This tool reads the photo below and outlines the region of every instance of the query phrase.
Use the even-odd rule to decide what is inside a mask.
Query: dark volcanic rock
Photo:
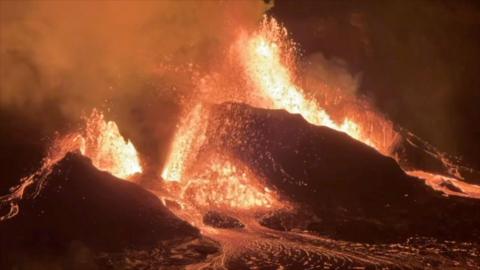
[[[241,104],[230,103],[214,106],[212,110],[212,121],[208,131],[215,134],[210,142],[210,146],[217,147],[244,162],[260,175],[283,196],[312,210],[321,220],[310,224],[309,229],[336,238],[358,241],[399,241],[414,235],[431,236],[445,239],[478,241],[480,233],[480,201],[455,197],[445,197],[425,185],[423,181],[407,176],[393,159],[384,156],[368,146],[355,140],[343,133],[324,127],[320,127],[309,124],[301,116],[290,114],[285,111],[260,109]]]
[[[304,230],[308,230],[310,225],[317,222],[321,220],[312,213],[304,211],[301,211],[304,209],[299,209],[301,210],[295,211],[277,210],[261,215],[258,219],[259,224],[266,227],[277,230],[284,231],[289,231],[297,229]]]
[[[242,228],[245,226],[238,219],[222,213],[214,211],[208,211],[203,217],[203,223],[210,226],[218,228]]]
[[[102,172],[93,167],[89,159],[76,154],[68,154],[54,169],[52,174],[48,177],[46,185],[37,198],[21,201],[19,214],[13,218],[0,223],[0,261],[2,265],[18,265],[37,258],[41,260],[52,257],[67,257],[71,250],[84,250],[82,254],[90,252],[112,252],[120,251],[126,248],[135,249],[152,247],[162,240],[169,240],[192,239],[199,236],[199,231],[174,215],[152,194],[133,183],[116,178],[106,172]]]

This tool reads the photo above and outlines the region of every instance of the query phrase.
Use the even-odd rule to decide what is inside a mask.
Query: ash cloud
[[[345,92],[346,94],[353,95],[357,92],[361,77],[361,73],[353,74],[348,68],[348,64],[344,60],[337,58],[327,59],[322,53],[318,52],[308,56],[306,60],[308,66],[305,75],[307,79],[323,81],[329,85],[333,85]]]
[[[121,130],[141,148],[150,148],[145,142],[155,140],[168,142],[173,130],[182,97],[190,94],[195,87],[191,79],[195,72],[205,72],[218,63],[234,35],[237,27],[249,27],[255,25],[271,4],[260,1],[20,1],[1,1],[0,32],[0,111],[22,115],[40,124],[48,133],[60,130],[70,123],[77,122],[82,114],[87,113],[94,107],[108,108],[108,116],[118,122]]]
[[[268,6],[262,2],[158,1],[98,1],[94,2],[54,1],[40,1],[24,2],[2,1],[1,31],[0,38],[1,68],[1,91],[0,100],[2,107],[11,107],[23,110],[36,110],[51,100],[55,100],[63,113],[76,115],[87,106],[98,106],[107,99],[117,97],[138,91],[138,86],[132,85],[135,77],[150,76],[156,65],[165,62],[181,65],[194,64],[206,67],[222,52],[224,46],[232,36],[232,26],[254,24]]]

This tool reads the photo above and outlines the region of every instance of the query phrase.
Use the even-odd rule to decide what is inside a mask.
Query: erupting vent
[[[393,123],[371,109],[365,109],[365,104],[360,100],[352,100],[339,111],[333,111],[331,115],[328,110],[335,110],[334,106],[323,106],[317,98],[308,96],[302,86],[296,80],[296,49],[293,42],[289,40],[287,30],[274,19],[265,16],[259,29],[253,32],[241,32],[232,48],[233,58],[243,74],[244,88],[251,89],[243,102],[259,107],[270,109],[283,109],[291,113],[299,114],[311,124],[326,127],[346,133],[351,137],[368,145],[384,155],[390,156],[399,161],[394,150],[401,136],[395,131]],[[232,165],[237,162],[227,159],[220,149],[214,156],[223,156],[223,160],[207,160],[208,167],[195,165],[204,161],[199,160],[199,153],[207,139],[205,135],[209,119],[208,114],[208,104],[197,103],[185,116],[174,137],[170,152],[161,174],[164,180],[177,182],[184,187],[182,192],[187,192],[196,205],[227,205],[231,207],[271,206],[275,197],[262,192],[263,188],[255,189],[247,188],[246,183],[259,185],[260,181],[251,173],[238,173]],[[423,175],[413,174],[422,178],[433,187],[439,186],[432,182],[434,178]],[[326,96],[322,103],[335,104],[336,96]],[[332,92],[330,88],[336,86],[322,85],[325,89],[315,89],[316,93],[327,89]],[[224,97],[217,100],[213,99],[213,103],[225,102]],[[204,84],[202,79],[198,85]],[[478,190],[477,186],[470,189]],[[234,141],[242,138],[233,138]]]
[[[292,42],[288,40],[287,31],[277,23],[275,19],[265,17],[259,30],[250,35],[242,35],[237,44],[238,53],[246,74],[256,92],[264,101],[263,107],[274,109],[284,109],[291,113],[300,114],[311,124],[328,127],[348,134],[353,138],[373,147],[383,154],[388,155],[395,144],[398,135],[394,132],[391,122],[378,118],[383,123],[376,123],[383,126],[382,136],[375,136],[366,130],[370,122],[358,122],[345,116],[339,124],[333,120],[314,98],[308,97],[298,84],[294,80],[293,72],[295,68],[295,48]]]
[[[85,135],[78,135],[81,141],[80,150],[82,154],[90,158],[95,166],[101,170],[108,171],[113,175],[120,178],[127,178],[137,173],[141,173],[142,170],[136,149],[130,141],[126,141],[121,135],[117,126],[113,121],[104,121],[104,115],[97,111],[95,109],[87,120]]]
[[[282,27],[272,18],[265,17],[259,30],[252,33],[241,33],[231,50],[235,55],[246,82],[253,92],[245,102],[265,108],[276,109],[284,109],[291,113],[301,114],[310,124],[326,126],[347,133],[352,137],[373,147],[384,154],[389,154],[398,136],[393,130],[393,125],[389,122],[378,116],[376,124],[382,127],[380,136],[371,136],[373,131],[366,132],[366,126],[371,123],[357,122],[345,115],[341,123],[334,121],[315,99],[307,97],[299,85],[294,82],[293,75],[295,64],[295,48],[288,38],[286,29]],[[180,198],[187,194],[190,199],[199,206],[214,205],[225,205],[235,208],[260,207],[270,207],[275,200],[273,195],[268,193],[259,185],[260,181],[251,172],[239,171],[235,161],[227,159],[223,153],[215,153],[214,157],[223,156],[221,160],[208,160],[206,166],[194,166],[198,161],[198,153],[205,142],[206,125],[209,120],[207,106],[198,103],[185,115],[176,133],[171,146],[170,152],[161,174],[164,180],[177,182],[184,187]]]

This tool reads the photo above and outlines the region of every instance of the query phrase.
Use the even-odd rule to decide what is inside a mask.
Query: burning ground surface
[[[264,17],[257,30],[241,30],[228,51],[228,60],[237,76],[233,79],[229,72],[204,75],[197,83],[201,96],[190,101],[173,137],[166,160],[156,176],[142,164],[142,157],[133,144],[122,136],[116,123],[108,121],[98,109],[85,119],[84,127],[55,139],[40,168],[0,198],[1,264],[24,269],[36,267],[130,269],[186,268],[271,269],[423,269],[475,269],[479,267],[480,217],[478,213],[480,188],[472,177],[478,174],[377,113],[366,101],[348,96],[331,97],[337,90],[331,85],[319,85],[321,97],[309,96],[296,71],[298,62],[295,45],[288,37],[287,30],[272,18]],[[220,92],[236,92],[239,88],[242,93],[231,96],[214,96]],[[415,162],[426,157],[434,161],[426,165]],[[219,91],[204,91],[213,88]]]

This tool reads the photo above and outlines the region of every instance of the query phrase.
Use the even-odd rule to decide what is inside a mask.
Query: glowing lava
[[[287,30],[273,19],[265,16],[258,31],[241,33],[231,50],[244,76],[247,85],[240,86],[251,91],[243,102],[259,107],[270,109],[283,109],[294,114],[299,114],[308,122],[314,125],[323,126],[346,133],[353,138],[374,148],[382,154],[396,158],[393,150],[401,136],[395,129],[393,123],[371,109],[361,101],[352,99],[347,106],[340,108],[333,118],[329,111],[337,110],[331,106],[339,96],[326,94],[323,103],[314,97],[310,97],[296,80],[296,52],[294,44],[288,38]],[[224,204],[234,207],[238,205],[247,206],[267,206],[272,201],[261,197],[257,191],[247,189],[245,178],[245,171],[237,172],[236,162],[228,159],[207,162],[208,166],[201,169],[193,169],[195,163],[205,162],[197,160],[198,153],[205,141],[205,133],[208,111],[199,103],[186,115],[176,133],[162,175],[165,180],[179,182],[183,187],[182,198],[187,189],[190,193],[190,197],[198,205],[215,205]],[[459,181],[443,176],[416,171],[409,174],[423,179],[428,184],[439,190],[446,190],[438,188],[439,179],[447,180],[455,186],[461,185]],[[328,90],[329,93],[335,87],[324,84],[318,91]],[[463,185],[463,190],[469,189],[472,195],[479,188]],[[225,101],[222,97],[216,100],[214,95],[213,103]],[[247,178],[256,178],[252,173]],[[221,150],[215,154],[222,155]],[[246,197],[241,197],[246,194],[251,194]],[[255,183],[262,182],[255,179]]]
[[[220,208],[228,207],[234,209],[248,209],[256,207],[270,208],[274,203],[273,193],[269,189],[262,187],[261,182],[256,176],[240,163],[228,158],[219,155],[215,155],[208,160],[203,166],[203,168],[198,170],[189,180],[183,192],[184,196],[190,200],[196,205],[202,207],[216,207]]]
[[[205,126],[207,122],[205,110],[203,108],[202,104],[199,103],[187,114],[176,132],[173,143],[172,142],[170,153],[167,160],[161,175],[166,181],[180,181],[182,178],[187,167],[189,161],[194,158],[194,154],[203,143],[204,137]]]
[[[235,209],[248,209],[256,207],[269,208],[274,204],[274,197],[272,192],[262,186],[262,182],[245,166],[239,162],[222,154],[220,150],[207,154],[200,151],[206,140],[206,132],[209,121],[213,121],[209,116],[209,107],[199,103],[193,107],[191,111],[186,114],[176,132],[167,161],[162,171],[162,177],[167,183],[166,189],[182,203],[188,202],[198,209],[212,207]]]
[[[278,24],[274,18],[265,17],[259,30],[249,34],[243,34],[236,45],[237,51],[248,81],[252,84],[257,93],[263,101],[262,106],[273,109],[284,109],[291,113],[300,114],[309,123],[320,126],[325,126],[345,133],[353,138],[374,148],[381,153],[394,158],[392,151],[400,136],[394,129],[390,122],[378,116],[370,116],[365,112],[360,112],[355,115],[356,119],[350,118],[345,116],[340,123],[334,121],[325,109],[321,107],[315,99],[307,97],[304,90],[294,81],[295,57],[295,49],[292,43],[288,39],[288,34],[286,29]],[[406,170],[407,174],[421,179],[433,188],[447,195],[454,195],[478,198],[480,187],[462,182],[456,165],[432,147],[422,150],[433,156],[442,162],[448,170],[449,174],[454,175],[457,179],[442,175],[416,170],[411,171]],[[448,190],[444,185],[450,185],[460,190],[458,191]],[[371,117],[369,121],[355,121],[361,119],[367,119]]]
[[[467,183],[455,178],[442,175],[419,170],[412,171],[407,171],[406,173],[411,176],[416,177],[425,181],[425,184],[442,193],[447,196],[449,195],[480,199],[480,186]]]
[[[248,81],[252,84],[260,98],[264,100],[263,107],[274,109],[284,109],[291,113],[302,115],[305,120],[312,124],[320,126],[326,126],[333,129],[344,132],[353,138],[373,147],[383,154],[388,154],[395,142],[394,136],[386,141],[384,137],[382,141],[371,135],[361,124],[352,119],[345,117],[341,123],[334,121],[328,113],[318,103],[315,99],[307,97],[301,87],[294,82],[292,69],[294,70],[295,51],[294,47],[287,37],[287,33],[286,29],[282,27],[272,18],[265,17],[259,30],[249,35],[244,34],[240,38],[236,47]]]
[[[335,122],[326,111],[318,103],[315,99],[307,97],[302,89],[293,81],[293,72],[295,56],[294,48],[287,38],[287,32],[273,19],[265,18],[259,31],[241,35],[235,45],[233,50],[237,55],[238,63],[253,89],[253,93],[247,96],[245,102],[266,108],[275,109],[284,109],[291,113],[301,114],[310,124],[326,126],[346,133],[358,140],[375,148],[387,155],[396,140],[382,136],[382,142],[377,141],[377,137],[368,136],[373,132],[367,133],[363,127],[353,119],[345,117],[341,123]],[[169,153],[161,174],[162,178],[168,182],[177,182],[182,188],[182,193],[178,195],[182,199],[188,193],[188,199],[198,206],[216,206],[223,205],[233,208],[270,207],[274,201],[273,196],[264,190],[256,176],[241,165],[234,161],[223,156],[221,160],[198,160],[198,154],[206,139],[205,132],[208,121],[208,111],[205,105],[197,104],[185,115],[178,128],[173,139]],[[216,150],[215,157],[222,156],[221,150]],[[202,168],[195,163],[206,163]],[[225,101],[220,98],[212,102]]]
[[[125,179],[137,173],[141,173],[142,169],[136,149],[131,142],[124,139],[120,133],[117,125],[112,121],[105,121],[103,115],[97,111],[95,109],[87,121],[84,136],[80,135],[82,143],[80,150],[82,154],[90,158],[94,166],[101,170],[107,171],[113,175],[120,178]]]

